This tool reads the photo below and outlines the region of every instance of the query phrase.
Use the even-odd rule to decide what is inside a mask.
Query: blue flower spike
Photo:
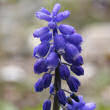
[[[77,33],[75,28],[72,25],[62,24],[59,25],[58,23],[64,20],[70,16],[70,12],[67,10],[60,12],[61,5],[58,3],[56,3],[53,8],[52,12],[49,12],[46,8],[42,7],[39,11],[35,13],[36,18],[46,21],[48,25],[35,30],[33,34],[34,38],[36,38],[40,39],[41,43],[34,48],[33,56],[36,60],[35,64],[34,65],[34,72],[38,75],[42,75],[35,84],[34,87],[35,92],[41,92],[46,89],[49,88],[49,95],[48,99],[44,101],[43,106],[43,110],[51,110],[51,104],[53,106],[53,110],[65,109],[66,110],[95,110],[96,106],[94,103],[85,103],[82,96],[77,96],[76,93],[78,90],[80,85],[81,85],[79,80],[74,75],[71,75],[71,71],[76,74],[75,75],[79,76],[84,75],[84,70],[82,66],[84,64],[83,59],[84,58],[80,55],[82,50],[81,43],[82,45],[83,40],[82,36],[78,33]],[[62,80],[66,81],[67,84],[70,90],[66,90],[61,87]],[[52,98],[53,100],[54,98],[53,105],[51,103]],[[68,93],[69,95],[65,94]]]

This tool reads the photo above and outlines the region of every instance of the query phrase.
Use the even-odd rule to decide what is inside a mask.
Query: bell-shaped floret
[[[82,41],[82,36],[80,34],[76,33],[75,33],[71,35],[68,35],[65,37],[68,42],[73,44],[76,45],[76,46],[81,44],[83,40]]]
[[[57,15],[61,7],[62,6],[58,3],[57,2],[54,6],[54,7],[52,11],[52,15],[55,16]]]
[[[40,92],[43,91],[44,85],[44,83],[41,77],[36,83],[35,82],[34,88],[36,92]]]
[[[41,58],[37,60],[34,65],[34,72],[38,74],[43,73],[41,72],[45,72],[49,69],[47,69],[47,64],[45,59]]]
[[[52,82],[49,89],[49,92],[51,95],[54,91],[54,86]]]
[[[74,72],[76,75],[81,76],[79,75],[84,75],[84,69],[80,66],[78,66],[72,65],[70,68],[72,72]]]
[[[65,41],[62,35],[56,35],[54,38],[54,44],[56,51],[60,54],[66,53],[65,52]]]
[[[72,105],[73,110],[80,109],[78,110],[82,110],[82,109],[85,105],[85,101],[83,100],[83,96],[78,96],[79,102],[75,101],[73,98],[72,102],[73,100],[73,107]]]
[[[50,46],[51,45],[47,42],[42,42],[42,43],[35,47],[34,50],[33,56],[37,58],[43,57],[46,56],[47,52],[48,53]]]
[[[65,64],[61,64],[59,68],[59,73],[61,78],[64,80],[68,79],[70,75],[70,72],[68,68]]]
[[[33,34],[34,37],[39,37],[44,35],[49,32],[49,28],[47,27],[41,27],[43,28],[36,29],[34,33]]]
[[[83,106],[81,110],[95,110],[96,106],[96,104],[94,103],[86,103],[85,106]]]
[[[46,9],[44,7],[40,9],[40,12],[42,12],[48,15],[50,15],[50,12]]]
[[[70,58],[72,57],[65,55],[67,54],[63,54],[63,57],[66,62],[67,60],[67,62],[77,66],[79,66],[83,64],[83,60],[79,58],[78,59],[79,55],[74,58]],[[82,57],[82,56],[81,55],[81,57]]]
[[[43,110],[51,110],[51,100],[47,99],[49,100],[45,100],[43,104]]]
[[[44,88],[48,88],[50,86],[52,78],[52,74],[48,73],[45,73],[42,78],[44,82]]]
[[[78,66],[83,65],[84,64],[82,56],[79,56],[73,60],[72,64]]]
[[[71,63],[79,54],[79,52],[77,48],[75,48],[77,47],[69,43],[67,43],[65,47],[65,53],[64,57],[70,61]]]
[[[57,21],[55,22],[60,22],[69,17],[70,13],[67,9],[66,11],[62,12],[61,12],[57,15],[55,20]]]
[[[42,12],[36,12],[36,17],[42,20],[49,21],[47,22],[51,21],[52,18],[48,15]]]
[[[65,105],[67,101],[66,95],[65,95],[64,91],[60,89],[57,93],[57,96],[60,104]]]
[[[45,41],[49,41],[52,40],[52,32],[49,32],[41,36],[40,37],[41,42]]]
[[[64,24],[60,24],[59,29],[62,34],[70,35],[74,33],[75,31],[74,27],[73,27],[69,25]]]
[[[78,90],[78,86],[79,88],[80,84],[79,80],[75,77],[74,76],[70,76],[67,81],[67,83],[69,87],[72,92],[77,92]]]
[[[59,62],[59,58],[57,54],[54,52],[52,52],[48,55],[47,60],[47,65],[49,69],[55,69],[57,66]]]

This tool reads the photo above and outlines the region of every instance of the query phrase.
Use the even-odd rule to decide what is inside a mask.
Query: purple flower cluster
[[[65,92],[64,90],[60,88],[59,90],[55,92],[55,86],[56,85],[52,84],[52,78],[56,76],[55,75],[51,73],[55,72],[56,68],[58,68],[58,73],[60,77],[61,80],[65,80],[72,93],[77,92],[80,85],[80,81],[74,76],[77,75],[77,76],[84,75],[84,71],[81,65],[83,64],[83,59],[81,55],[80,54],[82,49],[81,48],[81,44],[83,40],[81,35],[76,32],[75,28],[71,26],[66,24],[62,24],[58,25],[56,24],[58,23],[69,17],[70,13],[68,10],[63,12],[58,13],[61,7],[59,3],[56,3],[52,11],[52,13],[50,13],[47,9],[43,8],[38,12],[36,12],[36,17],[42,20],[44,20],[48,22],[48,26],[47,27],[43,27],[35,30],[33,34],[34,38],[39,38],[41,42],[41,43],[34,48],[33,56],[36,58],[36,61],[34,65],[34,72],[37,74],[43,74],[42,78],[41,78],[35,83],[34,87],[36,92],[40,92],[49,87],[50,85],[50,95],[57,96],[59,103],[60,104],[65,107],[66,107],[67,110],[94,110],[96,105],[88,103],[86,104],[82,102],[82,98],[79,97],[74,95],[70,95],[71,103],[71,105],[68,100],[68,99],[65,94]],[[43,106],[43,110],[50,110],[51,108],[51,102],[50,98],[44,102]],[[71,70],[76,75],[71,75],[70,73]],[[62,60],[63,58],[63,62]]]
[[[94,110],[96,107],[97,106],[93,103],[85,103],[85,101],[84,101],[82,96],[78,96],[79,102],[76,101],[72,99],[73,100],[69,101],[68,102],[66,106],[65,105],[66,110]],[[69,100],[69,97],[67,99]]]

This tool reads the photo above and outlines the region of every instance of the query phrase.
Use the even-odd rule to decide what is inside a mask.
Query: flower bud
[[[79,80],[75,77],[74,76],[70,76],[67,81],[67,83],[69,87],[72,92],[77,92],[78,90],[78,86],[79,88],[80,84]]]
[[[54,38],[54,44],[56,51],[60,54],[66,53],[65,52],[65,41],[62,35],[56,35]]]
[[[42,43],[35,47],[34,50],[33,56],[38,58],[46,56],[47,52],[48,53],[50,46],[51,45],[47,42],[42,42]]]
[[[75,31],[74,27],[73,27],[69,25],[64,24],[60,24],[59,29],[62,34],[70,35],[74,33]]]
[[[52,32],[49,32],[41,36],[40,37],[41,42],[45,41],[49,41],[52,40]]]
[[[42,91],[44,87],[44,83],[42,79],[41,78],[35,83],[34,88],[36,92],[41,92]]]
[[[57,96],[60,104],[65,105],[67,101],[64,91],[60,89],[57,93]]]
[[[84,69],[80,66],[76,66],[72,65],[70,68],[72,72],[74,72],[76,75],[81,76],[79,75],[84,75]]]
[[[44,88],[46,88],[50,86],[52,78],[52,74],[48,73],[45,73],[42,78],[44,82]]]
[[[52,18],[48,15],[42,12],[36,12],[36,17],[42,20],[49,21],[51,21]]]
[[[58,22],[62,21],[67,18],[69,17],[70,13],[67,9],[66,11],[62,12],[59,13],[56,17],[56,22]]]
[[[53,10],[52,11],[52,15],[55,16],[57,15],[61,7],[61,6],[58,2],[56,5],[55,3]]]
[[[42,12],[48,15],[50,15],[50,12],[46,9],[44,7],[40,9],[40,12]]]
[[[47,71],[47,67],[46,60],[42,58],[40,59],[39,59],[35,62],[34,67],[34,72],[38,74],[43,73],[41,72],[46,72]]]
[[[68,68],[65,64],[61,64],[59,68],[59,73],[61,78],[65,80],[68,79],[69,75],[70,77],[70,72]]]
[[[68,57],[66,58],[72,61],[79,55],[79,52],[77,48],[75,48],[77,47],[69,43],[67,43],[65,49],[65,57]]]
[[[36,29],[34,33],[33,34],[34,37],[39,37],[44,35],[49,32],[49,31],[48,27],[41,27],[43,28]]]
[[[51,102],[48,98],[48,100],[45,100],[43,104],[43,110],[51,110]]]
[[[59,58],[57,54],[55,52],[51,52],[47,58],[47,62],[48,68],[53,69],[55,69],[57,66],[59,62]]]
[[[77,33],[75,33],[71,35],[66,37],[66,39],[68,42],[73,44],[76,45],[76,46],[81,44],[83,40],[82,39],[81,35]]]
[[[78,56],[77,58],[73,60],[72,64],[78,66],[83,65],[84,64],[82,56]]]

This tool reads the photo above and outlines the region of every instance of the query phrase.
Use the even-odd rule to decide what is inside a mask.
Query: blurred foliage
[[[95,109],[98,110],[110,110],[110,106],[106,106],[102,104],[101,104]]]
[[[0,99],[0,110],[18,110],[14,105],[8,102],[2,101]]]
[[[110,83],[110,76],[109,78],[110,74],[110,73],[106,72],[101,72],[98,74],[97,75],[95,79],[95,83],[94,81],[95,85],[94,83],[95,91],[96,89],[98,93],[103,90],[104,90],[104,86],[106,89],[107,85],[108,87]],[[100,73],[100,78],[99,76]]]
[[[102,22],[106,20],[106,21],[110,21],[110,16],[108,14],[110,10],[110,1],[108,0],[82,0],[84,1],[80,0],[45,0],[44,3],[45,7],[50,10],[52,10],[52,6],[53,7],[55,3],[60,3],[62,7],[60,11],[62,10],[66,10],[66,9],[70,10],[71,14],[69,18],[63,22],[67,22],[68,21],[70,25],[72,23],[75,27],[79,27],[80,28],[86,25],[87,24],[89,24],[93,22]]]
[[[45,7],[46,7],[49,11],[52,10],[55,3],[61,3],[61,0],[44,0]]]
[[[27,107],[22,110],[42,110],[42,104],[37,105],[39,106],[33,107]]]

